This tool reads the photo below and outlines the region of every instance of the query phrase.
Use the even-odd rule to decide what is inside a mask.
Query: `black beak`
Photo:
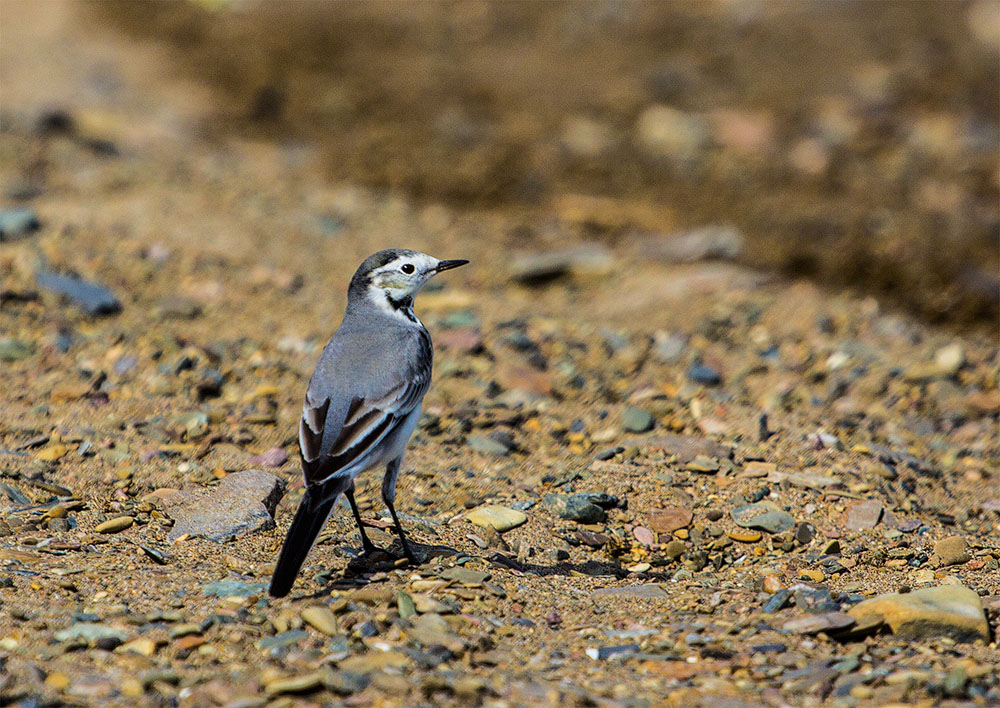
[[[435,273],[459,267],[470,262],[464,259],[456,259],[454,260],[441,260],[433,270]]]

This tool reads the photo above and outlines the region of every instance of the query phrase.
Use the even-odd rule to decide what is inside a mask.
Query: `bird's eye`
[[[412,274],[415,269],[413,265],[409,263],[401,265],[401,271],[405,274]]]

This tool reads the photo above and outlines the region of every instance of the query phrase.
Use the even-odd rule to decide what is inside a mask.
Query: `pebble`
[[[727,531],[726,534],[732,540],[744,543],[756,543],[762,539],[762,534],[755,531]]]
[[[971,641],[978,638],[989,641],[988,627],[982,603],[978,594],[964,586],[955,584],[916,590],[905,594],[894,593],[881,595],[861,602],[847,612],[858,621],[870,618],[878,619],[889,626],[894,634],[913,639],[928,639],[940,637],[948,637],[957,641]]]
[[[492,528],[498,532],[502,533],[525,524],[528,518],[524,512],[501,506],[491,505],[477,508],[467,514],[466,518],[475,525],[485,528]]]
[[[668,506],[647,512],[646,517],[649,528],[658,533],[670,534],[679,529],[688,527],[693,519],[693,513],[690,508],[679,506]]]
[[[650,239],[642,242],[640,246],[642,252],[647,258],[673,264],[693,263],[710,260],[735,260],[741,256],[745,247],[745,239],[740,230],[731,225],[709,225],[688,232],[664,238]]]
[[[633,643],[624,645],[608,646],[597,648],[589,648],[585,650],[588,657],[596,661],[602,661],[617,658],[624,658],[630,656],[639,652],[640,648],[638,644]]]
[[[702,117],[687,113],[667,105],[652,105],[644,110],[638,119],[635,127],[636,141],[649,157],[665,159],[677,163],[689,163],[696,160],[710,141],[711,131],[707,121]]]
[[[640,585],[614,588],[603,588],[593,591],[590,596],[591,600],[612,599],[622,599],[663,600],[670,599],[670,595],[665,591],[663,587],[657,584]]]
[[[720,384],[722,380],[721,374],[711,367],[703,365],[694,365],[688,371],[688,377],[692,382],[708,386],[716,386]]]
[[[445,580],[451,580],[467,586],[479,586],[490,577],[489,573],[459,566],[448,568],[441,572],[439,577]]]
[[[866,500],[852,504],[847,508],[845,525],[851,530],[861,530],[875,527],[882,518],[883,511],[883,507],[882,503],[876,500]]]
[[[640,526],[633,529],[633,534],[638,542],[647,547],[652,547],[657,542],[653,534],[649,529]]]
[[[303,609],[300,614],[304,622],[320,632],[329,636],[334,636],[338,634],[339,630],[336,617],[332,611],[325,605],[315,605]]]
[[[410,594],[400,590],[397,594],[397,609],[399,614],[402,619],[408,619],[416,614],[417,610],[413,597]]]
[[[31,342],[23,340],[6,337],[0,338],[0,361],[5,362],[13,362],[25,359],[33,355],[35,351],[35,346]]]
[[[758,502],[758,503],[741,506],[731,510],[731,516],[735,523],[741,527],[759,529],[772,534],[780,533],[794,527],[795,523],[794,517],[770,502]]]
[[[821,632],[834,633],[850,628],[857,622],[853,617],[843,612],[835,611],[809,615],[788,621],[783,626],[784,631],[799,634],[817,634]]]
[[[94,317],[115,314],[121,311],[121,304],[111,291],[102,285],[77,278],[44,271],[39,271],[36,275],[36,281],[41,288],[65,297],[78,306],[88,315]]]
[[[286,694],[298,694],[312,692],[324,686],[326,677],[330,670],[326,669],[302,675],[273,680],[266,684],[264,688],[266,695],[271,696]]]
[[[33,209],[25,208],[16,208],[0,211],[0,242],[9,242],[25,236],[39,229],[41,224],[37,214]]]
[[[950,376],[956,375],[966,362],[966,357],[963,345],[959,342],[955,342],[939,349],[935,353],[935,362],[942,372]]]
[[[622,416],[622,427],[624,431],[634,433],[644,433],[652,430],[655,424],[653,416],[647,411],[643,409],[629,406],[625,409]]]
[[[252,465],[273,468],[281,467],[288,459],[288,454],[284,448],[272,448],[263,453],[252,457],[248,460],[248,464]]]
[[[480,453],[502,457],[509,455],[511,451],[509,447],[491,438],[483,436],[469,436],[466,440],[467,445],[472,449]]]
[[[78,638],[90,643],[95,643],[103,639],[112,639],[120,643],[127,641],[128,633],[123,630],[106,625],[90,623],[79,622],[71,625],[67,628],[54,633],[55,640],[62,642]]]
[[[120,516],[103,522],[95,528],[96,532],[104,534],[113,534],[130,528],[134,522],[134,518],[130,516]]]
[[[711,458],[728,459],[732,457],[732,448],[724,444],[708,438],[675,434],[666,434],[631,440],[625,444],[626,448],[635,447],[644,450],[655,450],[676,456],[681,463],[688,463],[700,456]]]
[[[560,518],[585,524],[594,524],[604,522],[607,516],[605,510],[596,504],[591,502],[589,495],[583,494],[549,494],[544,497],[543,503],[550,512]]]
[[[960,565],[968,562],[971,557],[969,553],[968,544],[964,537],[955,535],[945,538],[937,542],[934,547],[934,552],[943,566]]]
[[[267,587],[267,583],[248,583],[232,579],[224,579],[218,581],[210,582],[203,585],[201,589],[202,594],[209,596],[214,596],[219,598],[234,597],[241,597],[245,598],[254,595],[262,593]]]
[[[614,256],[604,245],[590,244],[543,253],[524,255],[514,258],[511,267],[511,278],[517,282],[527,285],[539,285],[569,275],[580,277],[603,276],[610,272],[614,263]]]

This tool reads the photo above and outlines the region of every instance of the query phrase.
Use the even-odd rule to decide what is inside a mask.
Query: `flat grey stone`
[[[227,476],[215,489],[178,492],[167,497],[163,501],[164,510],[176,522],[168,536],[168,540],[173,541],[185,534],[219,542],[224,542],[248,533],[274,528],[274,510],[284,493],[286,485],[285,481],[264,470],[248,470]]]

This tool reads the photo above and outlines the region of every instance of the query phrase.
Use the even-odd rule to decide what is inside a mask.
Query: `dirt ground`
[[[251,3],[73,5],[2,0],[0,12],[0,705],[203,706],[848,706],[1000,704],[1000,430],[1000,361],[995,318],[997,192],[996,3],[843,5],[746,3],[654,4],[452,4],[298,5],[293,13]],[[302,490],[296,440],[302,397],[319,350],[340,321],[349,277],[366,255],[390,246],[472,261],[417,297],[416,310],[436,341],[435,378],[407,456],[397,504],[422,563],[357,559],[359,541],[347,509],[336,510],[289,598],[273,601],[263,590]],[[223,495],[226,480],[259,468],[288,484],[273,525],[225,542],[170,535],[179,517],[168,490]],[[44,273],[74,274],[110,290],[120,311],[93,317],[45,284]],[[863,616],[861,602],[889,593],[937,593],[910,629]],[[377,470],[358,481],[363,516],[385,527]],[[495,506],[517,523],[501,533],[470,520]],[[38,228],[16,224],[15,208],[31,209]],[[390,531],[372,530],[376,543],[398,553]],[[763,69],[786,82],[751,80]]]

